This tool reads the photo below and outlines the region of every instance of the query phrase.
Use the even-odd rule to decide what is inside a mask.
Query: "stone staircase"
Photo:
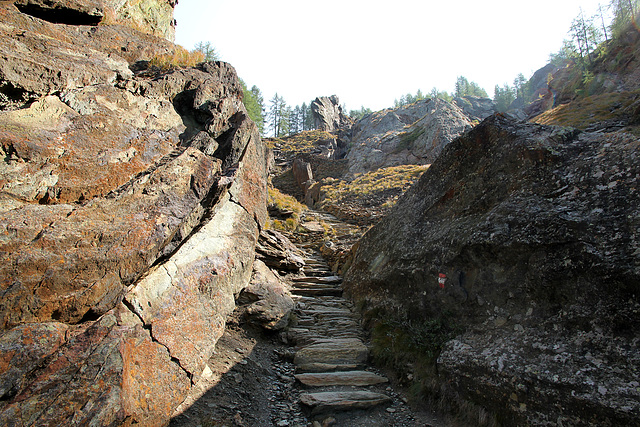
[[[294,350],[295,377],[300,388],[300,403],[309,410],[312,419],[340,420],[339,425],[359,425],[357,419],[364,410],[386,404],[392,404],[393,397],[387,394],[387,378],[377,373],[368,365],[369,353],[358,318],[351,303],[342,297],[341,278],[333,274],[318,252],[314,252],[306,257],[302,276],[291,278],[292,290],[296,303],[295,318],[287,333],[288,340],[295,345]],[[306,253],[313,252],[309,246]],[[394,409],[386,408],[388,412]]]

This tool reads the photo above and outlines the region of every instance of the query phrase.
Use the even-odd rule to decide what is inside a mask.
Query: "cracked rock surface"
[[[60,425],[141,423],[145,425],[163,425],[202,375],[240,290],[249,283],[258,235],[266,216],[266,155],[256,127],[247,116],[242,103],[242,89],[234,69],[226,63],[207,63],[148,76],[134,75],[134,64],[175,49],[170,42],[119,24],[94,26],[59,24],[38,16],[29,16],[9,2],[0,3],[0,273],[0,425]],[[57,2],[87,12],[95,2]],[[125,2],[120,8],[139,7]],[[105,14],[114,6],[105,2]]]

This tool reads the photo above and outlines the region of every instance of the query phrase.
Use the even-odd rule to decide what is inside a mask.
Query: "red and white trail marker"
[[[440,288],[443,289],[444,289],[444,287],[446,279],[446,275],[442,273],[439,273],[438,282]]]

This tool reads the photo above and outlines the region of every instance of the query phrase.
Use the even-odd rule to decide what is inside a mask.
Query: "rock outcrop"
[[[328,97],[324,96],[316,98],[310,105],[314,118],[315,128],[319,130],[331,132],[336,131],[349,123],[349,119],[345,114],[339,102],[339,98],[335,95]]]
[[[266,218],[266,152],[255,125],[248,117],[242,103],[242,88],[232,67],[224,63],[204,63],[195,68],[178,69],[150,78],[136,77],[129,67],[175,48],[168,41],[118,24],[89,27],[55,23],[25,15],[11,3],[0,3],[0,156],[0,291],[3,303],[0,309],[0,425],[117,425],[125,422],[164,426],[201,374],[225,325],[225,318],[235,306],[234,297],[249,283],[259,231]],[[41,2],[47,5],[70,4],[90,7],[94,2],[59,2]],[[145,2],[117,2],[120,8],[139,7]]]
[[[429,164],[439,155],[443,147],[472,126],[472,120],[460,107],[440,99],[434,98],[393,109],[389,109],[369,115],[353,124],[351,148],[346,157],[349,161],[349,172],[360,173],[386,167],[410,164]]]
[[[464,111],[471,121],[481,121],[497,112],[495,102],[488,98],[484,98],[471,96],[460,97],[454,98],[453,103],[454,104]]]
[[[408,324],[427,324],[433,318],[462,328],[465,332],[445,344],[437,363],[442,388],[449,396],[479,404],[510,425],[635,425],[640,417],[639,299],[640,291],[640,195],[638,191],[640,148],[637,137],[623,133],[582,133],[573,129],[519,123],[497,114],[448,145],[440,156],[392,210],[390,214],[363,236],[345,280],[345,289],[365,308],[396,317]]]
[[[139,31],[159,37],[173,42],[175,39],[175,30],[176,22],[174,18],[174,8],[178,2],[177,0],[138,0],[134,1],[118,0],[102,0],[105,11],[105,20],[107,24],[119,24],[134,28]]]

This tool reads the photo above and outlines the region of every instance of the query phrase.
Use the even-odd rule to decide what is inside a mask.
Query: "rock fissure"
[[[136,308],[131,302],[124,298],[122,302],[125,307],[133,314],[138,318],[141,323],[142,327],[147,333],[150,339],[155,343],[163,347],[167,352],[170,357],[170,361],[180,368],[186,375],[190,382],[193,384],[194,380],[194,374],[184,367],[181,362],[179,358],[172,355],[171,349],[165,344],[161,341],[156,338],[153,334],[153,325],[146,322],[142,314]]]

